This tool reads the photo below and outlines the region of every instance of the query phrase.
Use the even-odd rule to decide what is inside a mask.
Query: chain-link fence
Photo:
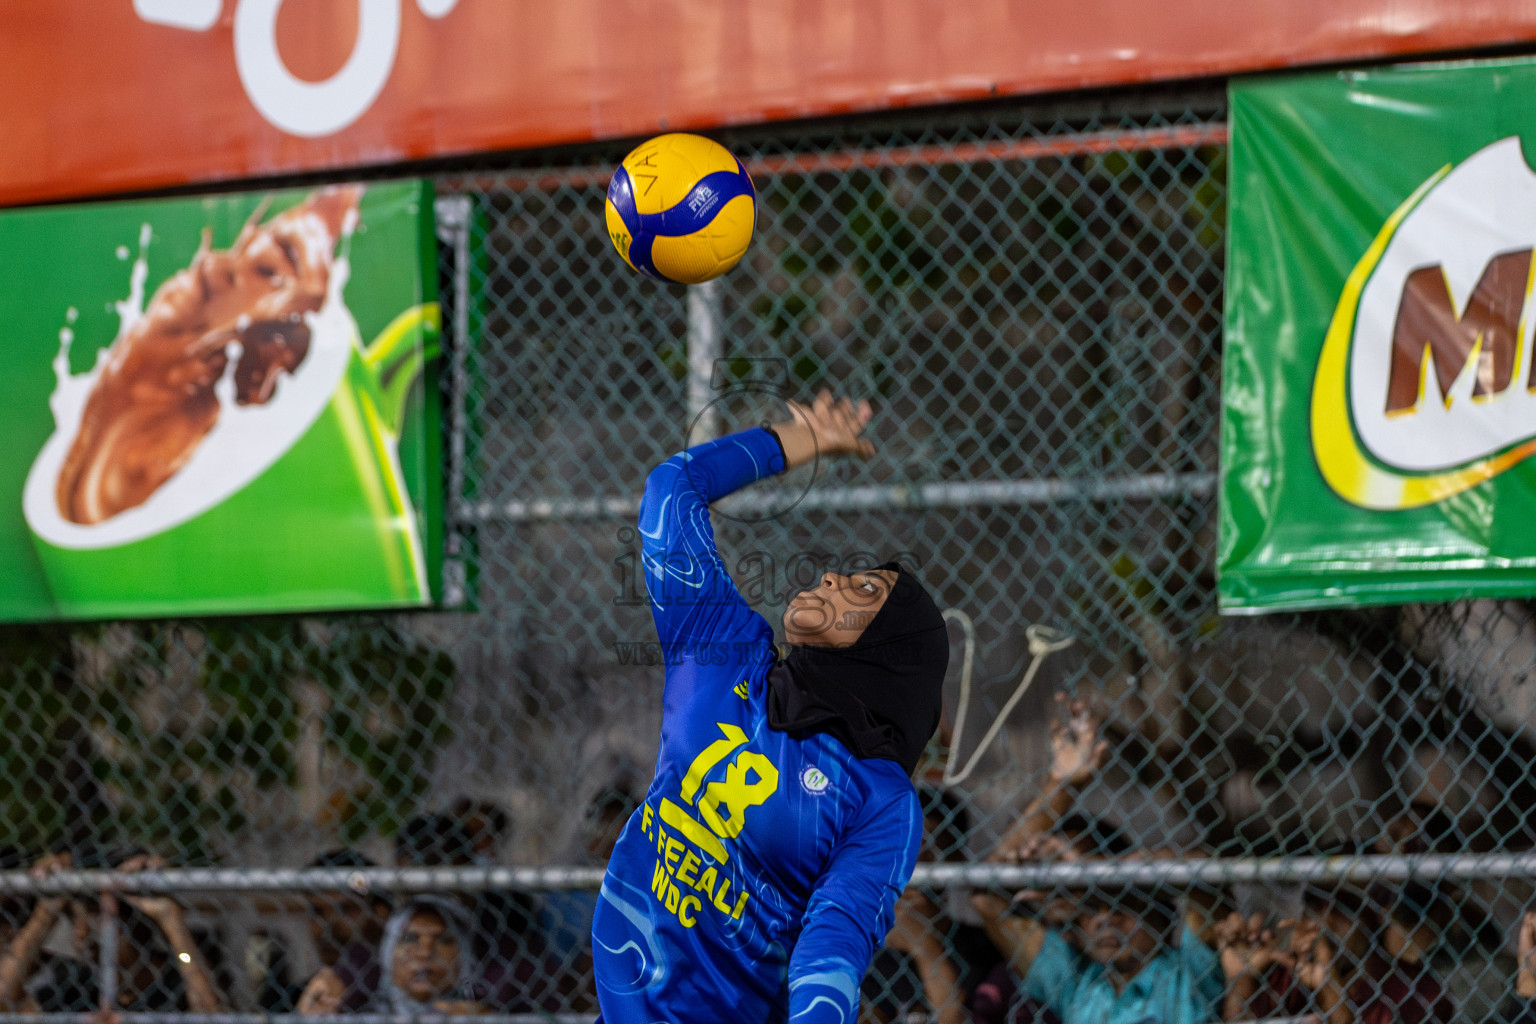
[[[1143,999],[1146,1019],[1175,1021],[1323,1013],[1332,1019],[1481,1020],[1536,990],[1516,959],[1532,872],[1530,672],[1536,624],[1526,603],[1480,603],[1218,620],[1213,580],[1226,141],[1220,93],[978,108],[739,132],[726,138],[759,187],[758,235],[743,265],[709,287],[663,288],[625,269],[606,239],[601,203],[617,147],[475,163],[438,174],[446,323],[456,325],[444,380],[450,498],[448,599],[462,607],[436,613],[5,627],[0,855],[3,1010],[22,1012],[401,1014],[428,1009],[593,1016],[588,926],[606,850],[647,787],[658,744],[662,666],[646,603],[633,519],[647,470],[689,442],[762,421],[823,385],[875,401],[874,459],[798,471],[719,506],[716,535],[745,595],[770,619],[823,571],[897,553],[953,611],[948,714],[918,779],[931,813],[923,866],[865,985],[865,1019],[1089,1020],[1074,998]],[[426,932],[449,939],[412,975],[408,947]],[[150,874],[75,874],[125,864]],[[21,872],[48,857],[45,883]]]

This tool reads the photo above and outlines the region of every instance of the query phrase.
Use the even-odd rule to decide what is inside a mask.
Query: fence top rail
[[[1088,861],[1010,865],[981,862],[918,865],[912,880],[917,885],[1036,887],[1040,886],[1114,884],[1187,886],[1197,884],[1398,881],[1402,880],[1536,878],[1536,852],[1466,855],[1380,855],[1337,857],[1229,858]],[[598,867],[549,866],[545,867],[343,868],[270,869],[258,868],[184,868],[125,873],[113,871],[58,871],[40,879],[22,871],[0,872],[0,892],[50,894],[105,892],[255,892],[369,890],[422,891],[472,891],[490,889],[567,890],[600,888],[604,871]]]
[[[746,157],[745,168],[753,177],[870,171],[913,166],[921,167],[1068,158],[1116,152],[1126,153],[1228,144],[1230,133],[1225,121],[1066,132],[1013,138],[922,144],[845,148],[829,152],[775,153]],[[518,191],[554,191],[559,189],[606,188],[613,173],[612,164],[592,166],[572,166],[506,170],[492,174],[451,175],[455,185],[486,189],[507,188]]]
[[[1215,473],[1197,472],[1083,479],[966,480],[914,485],[878,485],[814,488],[807,491],[770,487],[725,497],[716,506],[731,514],[773,515],[789,509],[844,512],[963,508],[981,506],[1037,506],[1084,502],[1139,501],[1190,498],[1205,499],[1215,492]],[[575,498],[539,498],[494,502],[462,502],[455,506],[455,517],[462,522],[528,522],[631,518],[639,512],[639,494]]]
[[[122,1024],[444,1024],[465,1019],[436,1013],[418,1015],[370,1013],[304,1016],[297,1014],[226,1013],[222,1014],[121,1012],[114,1018]],[[565,1013],[478,1014],[472,1018],[475,1024],[590,1024],[594,1019],[591,1014]],[[0,1013],[2,1024],[98,1024],[101,1018],[98,1013]],[[1264,1018],[1260,1021],[1244,1021],[1239,1024],[1305,1024],[1316,1019],[1309,1016]]]

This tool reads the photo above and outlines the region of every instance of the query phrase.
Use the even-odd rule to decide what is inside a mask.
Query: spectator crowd
[[[252,934],[245,954],[256,1008],[263,1012],[323,1016],[365,1013],[467,1015],[597,1010],[591,991],[590,928],[596,893],[554,894],[542,901],[522,891],[488,890],[465,894],[410,893],[349,889],[308,894],[303,915],[319,969],[295,980],[287,942],[271,929]],[[231,1009],[227,965],[217,942],[189,926],[187,908],[172,896],[109,894],[87,899],[51,896],[0,900],[0,1013],[95,1013],[102,1009],[101,960],[104,921],[115,917],[116,965],[110,1006],[122,1012],[227,1014]],[[493,866],[509,828],[509,816],[494,804],[460,798],[441,813],[419,815],[406,823],[395,840],[394,861],[398,868]],[[637,801],[626,785],[604,789],[591,803],[584,820],[584,852],[592,864],[603,864]],[[108,869],[129,873],[166,866],[145,852],[90,849],[53,851],[29,866],[35,878],[70,869]],[[355,849],[339,848],[313,858],[308,867],[365,868],[379,865]],[[0,868],[21,867],[14,854]]]
[[[1281,909],[1218,887],[1094,883],[1025,890],[910,887],[898,902],[894,926],[865,979],[861,1024],[892,1024],[920,1018],[940,1024],[1194,1024],[1209,1021],[1282,1019],[1330,1024],[1430,1024],[1464,1019],[1536,1024],[1536,912],[1525,913],[1509,943],[1519,954],[1501,1006],[1490,1016],[1456,1007],[1434,965],[1437,955],[1484,941],[1461,911],[1468,895],[1449,884],[1410,882],[1361,887],[1345,883],[1305,885]],[[245,953],[251,996],[260,1011],[311,1016],[372,1012],[422,1014],[597,1012],[591,984],[590,926],[595,892],[394,893],[351,889],[308,894],[303,914],[318,969],[294,978],[289,944],[277,932],[254,932]],[[222,1013],[231,1011],[227,958],[176,897],[109,893],[90,898],[54,896],[0,899],[0,1011],[85,1014],[101,1009],[103,923],[113,919],[116,966],[109,1003],[119,1011]],[[1198,852],[1138,848],[1123,829],[1081,811],[1080,792],[1103,773],[1109,751],[1101,715],[1089,703],[1062,698],[1045,784],[986,856],[992,863],[1035,864],[1199,856]],[[443,810],[409,820],[395,839],[395,867],[495,865],[509,831],[509,816],[494,804],[462,798]],[[919,860],[940,863],[970,856],[971,824],[964,799],[952,790],[921,784],[926,830]],[[631,786],[622,782],[601,791],[587,806],[581,858],[602,865],[638,802]],[[163,863],[146,851],[66,847],[24,866],[17,854],[0,852],[0,868],[28,866],[37,877],[68,869],[151,870]],[[1430,853],[1452,830],[1431,810],[1404,814],[1367,853]],[[312,867],[364,868],[375,862],[345,847],[312,859]]]

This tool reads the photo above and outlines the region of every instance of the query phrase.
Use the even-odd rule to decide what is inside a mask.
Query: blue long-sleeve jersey
[[[609,1024],[674,1024],[791,1021],[795,1024],[854,1024],[860,979],[892,924],[894,903],[910,878],[921,840],[922,818],[913,785],[897,762],[859,759],[825,733],[795,738],[768,726],[766,674],[773,663],[772,628],[741,598],[715,546],[708,504],[784,467],[781,450],[772,435],[760,428],[692,448],[655,468],[648,480],[638,522],[654,618],[667,663],[660,754],[646,801],[625,826],[608,866],[593,924],[593,951],[601,1019]]]

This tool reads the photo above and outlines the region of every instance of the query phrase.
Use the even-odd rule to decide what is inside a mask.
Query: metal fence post
[[[103,1014],[118,1010],[118,971],[119,919],[116,902],[119,897],[111,893],[102,892],[99,897],[99,923],[100,929],[98,967],[99,1005]]]
[[[690,445],[718,437],[720,433],[720,415],[713,405],[711,383],[716,361],[723,355],[722,309],[722,289],[719,278],[689,287],[687,298],[687,357],[688,369],[687,388],[688,420],[690,427]]]

